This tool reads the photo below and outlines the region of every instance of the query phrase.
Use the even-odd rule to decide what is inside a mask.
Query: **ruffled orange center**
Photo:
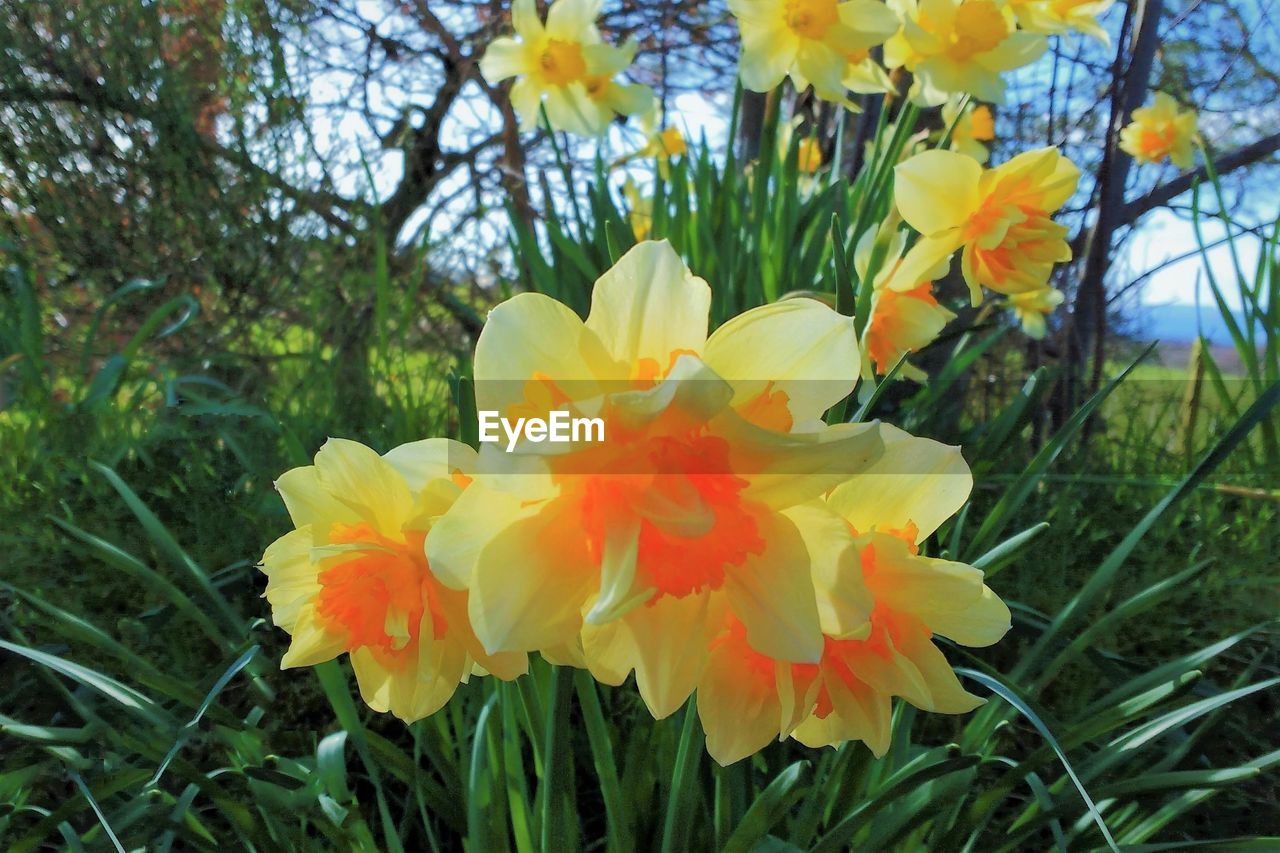
[[[1137,141],[1137,147],[1146,157],[1152,160],[1158,160],[1168,155],[1176,140],[1177,132],[1172,122],[1162,121],[1153,124],[1140,126]]]
[[[765,549],[755,517],[759,509],[741,497],[749,483],[732,472],[729,442],[709,432],[704,418],[675,404],[639,427],[628,424],[609,403],[603,410],[605,440],[548,460],[564,496],[577,502],[582,527],[573,534],[585,535],[587,560],[601,564],[610,532],[639,522],[635,584],[656,590],[650,603],[665,595],[679,597],[723,586],[726,571]],[[791,426],[786,396],[770,386],[746,407],[753,422]],[[653,387],[668,375],[680,356],[697,354],[679,349],[669,354],[665,369],[656,358],[639,359],[631,371],[630,385],[639,391]],[[526,386],[526,391],[542,388],[554,399],[561,394],[553,384]]]
[[[438,639],[446,635],[447,625],[439,606],[439,593],[423,552],[424,532],[408,532],[401,538],[395,539],[382,535],[365,522],[356,525],[335,524],[329,530],[329,544],[352,546],[317,576],[321,586],[315,610],[329,630],[344,633],[348,650],[369,647],[384,665],[394,665],[412,654],[420,634],[424,612],[430,611],[432,635]]]
[[[829,29],[839,21],[839,14],[836,0],[788,0],[785,15],[787,24],[793,32],[804,38],[820,40],[825,37]]]
[[[991,0],[970,0],[957,8],[946,52],[954,60],[964,62],[978,54],[987,52],[998,46],[1006,37],[1009,31],[1008,24],[998,6]]]
[[[743,563],[750,554],[760,554],[764,547],[751,506],[740,497],[748,482],[730,472],[728,442],[695,429],[676,434],[622,437],[622,446],[631,448],[620,470],[636,473],[585,475],[580,481],[583,530],[587,537],[589,557],[596,563],[602,559],[607,531],[639,516],[639,537],[636,564],[637,585],[655,589],[654,601],[664,595],[680,597],[706,589],[720,589],[729,568]],[[689,524],[687,519],[696,515],[707,519],[703,524]]]
[[[564,86],[581,79],[585,74],[587,68],[581,45],[577,42],[554,39],[549,39],[538,58],[538,64],[543,78],[548,84]]]
[[[857,672],[867,670],[866,663],[872,657],[885,661],[893,658],[895,648],[902,645],[909,633],[921,633],[930,638],[932,633],[920,622],[911,616],[876,605],[871,616],[871,631],[867,638],[860,640],[837,640],[830,637],[825,638],[823,656],[818,666],[825,677],[818,691],[814,715],[823,720],[833,712],[834,706],[830,693],[831,681],[837,682],[854,694],[864,695],[873,689],[857,676]]]
[[[1048,211],[1043,209],[1037,189],[1025,178],[1004,181],[994,187],[965,226],[964,239],[981,274],[982,283],[996,289],[1016,278],[1042,282],[1046,280],[1053,264],[1069,254],[1065,241],[1066,227],[1053,222]]]

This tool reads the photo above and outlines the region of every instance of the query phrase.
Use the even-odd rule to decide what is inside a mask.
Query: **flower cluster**
[[[369,706],[412,720],[437,710],[470,675],[519,676],[534,651],[553,663],[586,668],[602,683],[618,685],[631,675],[654,718],[669,716],[695,692],[711,755],[728,764],[788,735],[814,746],[862,739],[877,755],[887,748],[890,698],[898,696],[925,710],[955,713],[975,707],[934,643],[935,634],[965,645],[993,644],[1009,628],[1009,613],[972,566],[927,556],[920,546],[967,499],[972,480],[959,450],[878,423],[826,425],[823,414],[855,388],[862,359],[852,320],[813,299],[795,298],[747,311],[708,334],[710,290],[664,241],[638,244],[597,281],[586,321],[547,295],[519,294],[493,309],[478,340],[474,360],[477,407],[513,417],[568,411],[603,419],[604,440],[473,449],[441,438],[405,445],[383,456],[353,441],[329,440],[311,466],[287,472],[277,484],[297,528],[273,544],[262,558],[275,622],[293,636],[283,666],[311,665],[347,652]]]
[[[1003,98],[1002,72],[1030,63],[1045,50],[1045,36],[1075,29],[1105,40],[1096,20],[1111,0],[729,0],[743,36],[740,75],[747,89],[770,90],[789,78],[797,88],[849,107],[848,92],[889,92],[908,73],[916,105],[941,106],[942,131],[918,133],[878,165],[883,220],[859,236],[853,260],[864,324],[816,299],[798,296],[751,309],[710,330],[711,290],[666,242],[645,240],[654,228],[653,199],[626,183],[636,245],[597,280],[586,319],[547,295],[522,292],[492,310],[477,341],[472,372],[477,409],[509,424],[564,414],[600,424],[601,432],[549,445],[513,432],[506,446],[427,439],[380,454],[356,442],[330,439],[313,464],[287,472],[276,483],[296,528],[269,546],[262,560],[274,622],[292,636],[284,667],[312,665],[347,653],[367,704],[410,722],[433,713],[471,676],[521,677],[531,652],[615,686],[631,677],[654,718],[669,716],[694,694],[711,756],[726,765],[788,736],[815,747],[860,739],[878,756],[888,748],[891,698],[931,711],[961,714],[982,701],[964,691],[934,639],[972,646],[993,644],[1010,628],[1010,613],[975,567],[927,554],[930,538],[967,501],[973,479],[959,450],[880,423],[826,423],[864,381],[892,371],[923,381],[909,357],[931,344],[955,316],[934,290],[956,257],[974,307],[995,292],[1034,338],[1064,296],[1049,284],[1054,265],[1071,258],[1066,228],[1052,218],[1076,191],[1079,170],[1053,147],[1028,152],[986,168],[996,127],[990,105]],[[509,95],[526,128],[544,115],[549,127],[599,137],[619,115],[641,115],[646,145],[617,163],[652,157],[663,177],[689,149],[683,133],[660,119],[650,89],[622,78],[638,48],[607,44],[596,25],[602,0],[554,0],[543,21],[533,0],[514,0],[511,37],[494,40],[479,65],[490,86],[515,77]],[[1125,129],[1120,145],[1140,160],[1188,163],[1195,122],[1163,94]],[[825,181],[823,142],[780,122],[780,157],[795,157],[797,187]]]

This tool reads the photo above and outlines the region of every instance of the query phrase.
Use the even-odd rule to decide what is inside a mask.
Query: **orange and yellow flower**
[[[1179,169],[1191,168],[1194,156],[1193,144],[1197,141],[1197,117],[1194,111],[1181,109],[1177,102],[1165,93],[1156,93],[1153,104],[1132,111],[1132,122],[1121,130],[1119,146],[1139,163],[1157,163],[1168,157]]]
[[[740,74],[744,86],[754,91],[771,91],[789,76],[799,92],[811,85],[819,98],[847,104],[846,77],[858,84],[864,75],[850,73],[867,62],[869,48],[883,43],[899,29],[898,20],[884,3],[872,0],[729,0],[729,8],[738,20],[742,43]]]
[[[943,125],[953,127],[949,145],[950,150],[971,157],[979,163],[986,163],[990,155],[989,148],[985,144],[995,139],[994,117],[990,108],[985,105],[978,105],[961,114],[958,99],[950,99],[942,108]]]
[[[534,0],[514,0],[511,17],[517,38],[498,38],[491,43],[480,62],[480,71],[490,86],[512,77],[518,77],[509,94],[521,121],[522,129],[531,129],[537,125],[540,108],[544,106],[553,128],[588,136],[603,135],[615,115],[640,114],[651,108],[653,93],[646,85],[619,83],[615,78],[632,63],[637,49],[635,41],[619,47],[604,43],[595,24],[603,0],[558,0],[550,5],[545,24],[539,19]]]
[[[963,247],[962,271],[974,305],[982,303],[982,286],[1007,295],[1043,289],[1055,264],[1072,258],[1066,239],[1067,228],[1050,218],[1075,192],[1080,170],[1053,147],[1023,153],[996,168],[985,169],[972,158],[952,152],[935,150],[922,152],[895,167],[895,203],[904,220],[923,236],[903,258],[894,280],[900,286],[923,280],[938,263]]]
[[[291,635],[291,644],[281,663],[283,668],[315,665],[347,652],[366,703],[377,711],[389,711],[407,722],[429,715],[446,703],[460,683],[479,670],[510,680],[526,671],[524,653],[486,653],[472,631],[467,617],[467,594],[442,585],[424,555],[424,541],[434,522],[450,508],[474,472],[476,453],[469,447],[444,439],[429,439],[397,447],[384,456],[354,441],[330,439],[315,456],[315,465],[291,469],[275,483],[297,528],[269,545],[262,560],[274,623]]]
[[[987,102],[1003,102],[1005,86],[1001,73],[1032,63],[1047,49],[1045,36],[1018,30],[1012,11],[995,0],[889,0],[901,19],[903,29],[885,43],[885,62],[890,67],[904,67],[914,76],[911,97],[922,105],[941,105],[949,95],[967,93]]]
[[[1090,36],[1105,46],[1110,44],[1110,36],[1097,19],[1114,5],[1114,0],[1013,0],[1009,4],[1021,28],[1030,32],[1048,35],[1059,35],[1074,31],[1080,32]]]
[[[876,755],[884,754],[890,741],[890,701],[895,695],[926,711],[963,714],[983,701],[965,691],[932,639],[936,634],[970,647],[996,643],[1010,628],[1010,612],[972,566],[922,555],[919,546],[967,500],[973,481],[959,450],[885,426],[883,456],[861,473],[836,488],[825,499],[787,511],[817,557],[811,562],[824,641],[822,658],[814,665],[782,662],[758,651],[731,619],[711,645],[711,661],[698,688],[698,707],[712,757],[726,765],[754,753],[773,739],[791,736],[811,747],[832,746],[851,740],[863,740]]]
[[[1046,333],[1046,317],[1062,304],[1065,297],[1061,291],[1050,287],[1009,295],[1007,299],[1009,307],[1019,321],[1025,334],[1034,339],[1042,339]]]
[[[886,240],[884,258],[874,279],[868,320],[863,337],[864,351],[867,357],[864,367],[867,374],[885,374],[904,356],[921,350],[933,341],[956,315],[939,303],[933,293],[933,282],[946,274],[948,263],[945,257],[919,280],[907,280],[897,275],[906,241],[906,234],[899,230],[881,237]],[[853,262],[861,280],[866,280],[877,231],[870,231],[859,241]],[[899,372],[903,377],[923,381],[927,376],[919,368],[904,362]]]
[[[602,418],[605,441],[494,452],[473,483],[427,538],[427,554],[447,586],[470,591],[470,614],[477,636],[490,652],[541,650],[550,660],[588,666],[599,680],[618,685],[634,669],[640,694],[656,718],[670,714],[690,695],[707,664],[709,643],[732,613],[756,648],[780,660],[817,662],[823,649],[805,542],[783,511],[829,490],[879,453],[878,424],[824,426],[822,413],[851,392],[859,372],[859,351],[852,321],[813,299],[792,299],[743,313],[707,336],[710,287],[692,275],[667,242],[648,242],[633,248],[597,281],[586,322],[564,305],[541,294],[521,294],[493,309],[477,344],[474,367],[478,408],[511,416],[565,410]]]

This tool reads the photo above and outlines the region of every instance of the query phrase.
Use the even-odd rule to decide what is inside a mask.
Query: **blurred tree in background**
[[[477,69],[485,44],[509,26],[507,2],[166,0],[160,2],[5,0],[0,6],[0,168],[5,230],[43,255],[38,266],[68,319],[133,277],[195,292],[224,339],[260,332],[264,315],[286,318],[302,287],[328,323],[318,331],[352,365],[367,359],[377,298],[369,276],[384,261],[395,292],[414,294],[430,332],[477,328],[472,306],[490,299],[491,283],[511,278],[506,207],[528,222],[559,199],[551,147],[542,133],[521,134],[503,86],[487,86]],[[1008,103],[998,106],[994,160],[1035,145],[1058,144],[1089,173],[1073,208],[1076,261],[1058,271],[1069,309],[1049,350],[1077,365],[1077,376],[1105,338],[1107,306],[1142,271],[1110,268],[1120,244],[1150,211],[1174,204],[1204,171],[1181,174],[1171,167],[1133,169],[1115,141],[1130,112],[1159,87],[1202,111],[1202,130],[1225,175],[1273,160],[1279,135],[1280,33],[1266,3],[1216,0],[1173,8],[1160,0],[1133,0],[1103,17],[1111,45],[1080,36],[1053,38],[1050,59],[1012,75]],[[736,29],[721,1],[654,3],[608,2],[601,27],[610,38],[640,41],[639,78],[655,87],[671,124],[682,126],[674,105],[690,94],[727,116],[737,53]],[[829,156],[838,138],[845,144],[843,167],[852,175],[883,101],[864,95],[862,114],[840,113],[846,127],[837,135],[835,112],[793,95],[782,104],[822,138]],[[743,98],[740,142],[750,151],[766,105],[763,95]],[[564,152],[585,160],[596,155],[594,145]]]

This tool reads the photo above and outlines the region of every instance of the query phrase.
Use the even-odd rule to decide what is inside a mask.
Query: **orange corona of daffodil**
[[[963,246],[962,271],[974,305],[982,303],[982,286],[1007,295],[1044,288],[1055,263],[1071,259],[1066,226],[1054,222],[1051,217],[1075,192],[1080,170],[1053,147],[1026,152],[997,167],[986,170],[972,158],[952,152],[935,150],[920,153],[895,167],[895,201],[902,218],[923,236],[908,252],[896,274],[895,284],[919,282],[941,261]]]
[[[945,126],[952,126],[952,132],[949,146],[950,150],[971,157],[979,163],[986,163],[990,155],[989,148],[982,143],[990,142],[995,139],[994,118],[990,108],[985,105],[979,105],[962,114],[959,111],[959,104],[954,98],[942,106],[942,117]]]
[[[789,75],[800,92],[812,85],[816,94],[824,100],[846,103],[846,76],[857,82],[865,75],[849,73],[867,61],[869,49],[884,42],[897,31],[899,24],[893,13],[880,0],[729,0],[729,7],[738,20],[742,42],[740,74],[744,86],[754,91],[771,91]]]
[[[539,19],[534,0],[514,0],[511,17],[517,38],[500,38],[491,43],[480,62],[481,73],[491,86],[512,77],[518,78],[509,95],[521,119],[522,130],[536,126],[540,108],[544,104],[552,127],[591,137],[603,134],[616,114],[631,115],[647,111],[653,100],[651,89],[643,85],[618,83],[615,78],[633,61],[638,46],[633,41],[619,47],[603,43],[595,24],[603,0],[558,0],[550,5],[545,24]]]
[[[634,670],[640,694],[656,718],[675,711],[693,690],[708,662],[708,645],[732,613],[756,648],[780,660],[817,662],[823,649],[805,543],[783,510],[827,492],[879,452],[878,424],[824,426],[822,413],[853,390],[860,361],[851,319],[812,299],[792,299],[746,312],[707,336],[711,288],[689,271],[667,242],[646,242],[633,248],[596,282],[586,322],[560,303],[541,294],[522,294],[494,308],[477,343],[474,367],[477,407],[513,416],[559,410],[595,414],[604,422],[604,440],[508,453],[489,444],[485,468],[427,539],[427,554],[449,586],[469,589],[472,623],[487,650],[540,651],[554,662],[584,664],[604,683],[619,684]]]
[[[1003,100],[1005,87],[1001,73],[1032,63],[1046,50],[1045,36],[1018,30],[1012,12],[995,0],[889,0],[902,21],[902,29],[885,44],[885,63],[891,67],[904,67],[913,74],[912,98],[925,105],[941,105],[950,94],[968,93],[987,102],[998,103]]]
[[[906,240],[905,232],[897,231],[888,238],[884,259],[875,277],[868,319],[863,339],[867,359],[863,366],[867,374],[886,374],[902,357],[922,349],[932,342],[956,315],[938,303],[933,293],[933,281],[945,275],[948,266],[945,258],[916,282],[896,277]],[[870,231],[859,241],[854,258],[855,269],[865,281],[877,232]],[[905,361],[899,371],[903,377],[923,381],[927,374]]]
[[[1046,331],[1046,317],[1062,304],[1065,297],[1061,291],[1053,288],[1046,287],[1041,289],[1011,295],[1007,297],[1009,306],[1019,321],[1024,332],[1030,337],[1038,340],[1044,338]]]
[[[1197,136],[1197,117],[1193,111],[1181,109],[1176,101],[1166,93],[1156,93],[1153,104],[1132,111],[1132,122],[1121,130],[1119,147],[1140,163],[1158,163],[1167,157],[1180,169],[1190,168],[1194,159],[1193,145]]]
[[[863,740],[876,755],[884,754],[890,741],[890,698],[897,696],[926,711],[963,714],[983,701],[965,691],[932,639],[935,633],[970,647],[996,643],[1010,628],[1010,612],[984,582],[982,572],[968,565],[920,555],[920,544],[966,501],[973,481],[958,449],[884,426],[884,454],[866,470],[833,490],[828,498],[787,511],[819,558],[811,563],[825,645],[817,664],[795,664],[773,659],[753,647],[740,627],[730,619],[711,645],[711,661],[698,688],[698,708],[712,756],[724,765],[752,754],[773,739],[790,735],[810,746],[834,746],[849,740]]]
[[[284,668],[315,665],[347,652],[366,703],[379,712],[389,711],[409,723],[439,709],[476,667],[507,680],[525,672],[526,656],[519,653],[486,654],[471,629],[467,614],[467,594],[441,585],[424,555],[424,540],[434,521],[451,507],[474,471],[475,451],[447,439],[430,439],[400,446],[383,456],[354,441],[330,439],[315,456],[315,465],[291,469],[275,483],[297,528],[268,546],[261,562],[274,622],[293,637],[281,664]]]

